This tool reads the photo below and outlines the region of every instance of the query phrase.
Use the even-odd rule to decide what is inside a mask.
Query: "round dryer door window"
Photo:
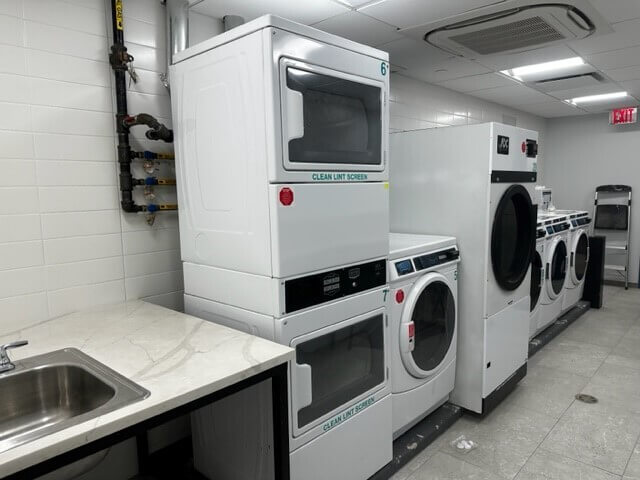
[[[456,310],[454,297],[450,288],[444,281],[436,280],[427,284],[420,293],[415,301],[410,319],[414,325],[414,347],[410,355],[419,373],[427,374],[435,369],[441,364],[448,352],[453,340],[455,329]]]
[[[552,290],[556,297],[560,294],[564,286],[566,277],[567,267],[567,249],[564,241],[559,241],[554,249],[550,267],[550,277]]]
[[[539,252],[536,251],[533,257],[531,275],[530,298],[530,312],[532,312],[536,307],[538,303],[542,287],[542,268],[543,266],[541,257]]]
[[[588,238],[586,234],[582,231],[575,245],[573,256],[573,269],[574,281],[577,283],[583,280],[587,268],[589,251]]]
[[[531,262],[536,236],[536,219],[530,196],[526,189],[521,185],[511,185],[503,195],[496,209],[491,238],[491,255],[493,272],[497,282],[501,288],[510,291],[517,289],[525,279]]]

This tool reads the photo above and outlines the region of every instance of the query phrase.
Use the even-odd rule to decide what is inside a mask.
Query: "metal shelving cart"
[[[608,255],[615,256],[619,261],[622,256],[622,262],[614,263],[607,262],[604,269],[619,274],[624,280],[625,289],[628,289],[629,279],[630,244],[632,188],[627,185],[601,185],[596,188],[594,206],[594,234],[600,230],[600,234],[606,233],[606,248]]]

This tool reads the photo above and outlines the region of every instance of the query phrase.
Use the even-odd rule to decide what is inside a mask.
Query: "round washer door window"
[[[538,303],[542,287],[542,260],[539,252],[537,250],[533,257],[531,275],[530,300],[530,312],[532,312],[536,307]]]
[[[557,244],[553,252],[550,268],[550,276],[552,292],[557,297],[561,292],[564,286],[567,272],[567,250],[566,243],[562,240],[557,243]]]
[[[501,288],[510,291],[517,289],[525,279],[531,262],[536,236],[536,220],[530,196],[526,189],[521,185],[511,185],[503,195],[496,209],[491,238],[491,255],[493,272],[497,282]]]
[[[422,290],[414,304],[410,319],[415,325],[414,348],[410,355],[420,373],[427,374],[437,368],[442,362],[447,354],[452,343],[455,331],[455,321],[456,315],[454,298],[450,288],[444,281],[438,280],[431,282]]]
[[[587,267],[589,251],[588,240],[586,233],[582,232],[574,246],[573,270],[574,282],[581,282],[585,275]]]

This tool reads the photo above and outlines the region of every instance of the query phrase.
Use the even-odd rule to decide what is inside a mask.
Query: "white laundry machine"
[[[389,261],[390,293],[388,310],[391,331],[390,358],[392,393],[392,414],[394,438],[399,436],[448,400],[455,383],[455,369],[457,342],[457,285],[459,254],[455,237],[391,233],[389,237],[390,248]]]
[[[542,292],[545,287],[545,270],[544,266],[546,235],[546,231],[541,221],[538,220],[536,234],[536,249],[532,258],[531,273],[530,300],[530,323],[529,336],[531,340],[536,334],[540,316],[540,301]]]
[[[589,248],[589,236],[591,220],[589,213],[585,211],[576,211],[568,215],[571,226],[569,242],[569,271],[567,280],[565,286],[565,293],[563,301],[562,310],[564,312],[568,311],[581,300],[583,291],[586,272],[588,266],[590,249]]]
[[[536,132],[495,123],[423,130],[391,134],[390,209],[391,230],[412,233],[430,233],[455,236],[466,261],[460,269],[459,328],[455,388],[450,401],[470,410],[483,414],[497,404],[526,373],[528,355],[530,291],[530,267],[536,241],[536,204],[532,201],[537,176],[534,169],[538,145]]]
[[[296,348],[296,360],[289,363],[289,418],[291,475],[293,479],[368,478],[392,458],[391,404],[388,374],[386,309],[388,240],[388,112],[389,72],[388,53],[268,14],[175,54],[170,68],[181,247],[185,284],[185,311]],[[237,473],[231,478],[262,478],[254,472]],[[206,448],[197,460],[207,463]],[[251,438],[251,433],[237,431],[241,438]],[[214,471],[214,478],[229,478]],[[260,464],[250,459],[244,465]]]
[[[558,318],[562,312],[562,306],[568,270],[569,252],[569,223],[566,216],[550,213],[539,216],[544,226],[546,233],[544,264],[545,272],[545,287],[542,292],[540,302],[540,313],[536,334],[540,333]]]

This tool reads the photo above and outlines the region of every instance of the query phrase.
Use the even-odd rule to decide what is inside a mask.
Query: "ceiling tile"
[[[427,2],[423,0],[385,0],[359,8],[363,13],[400,28],[405,28],[435,22],[442,19],[486,6],[503,2],[504,0],[431,0]]]
[[[623,88],[623,90],[627,91],[631,94],[637,97],[640,97],[640,80],[636,79],[637,80],[631,80],[627,81],[619,82],[621,87]]]
[[[587,113],[583,110],[560,101],[550,102],[527,105],[520,108],[527,112],[546,118],[579,115],[583,115]]]
[[[640,18],[640,1],[636,0],[590,0],[592,5],[610,22],[614,23],[637,18]]]
[[[636,19],[615,24],[613,27],[615,31],[608,34],[586,38],[578,41],[573,42],[569,45],[581,55],[587,55],[621,49],[630,47],[640,45],[640,19]]]
[[[501,104],[512,106],[516,106],[549,102],[551,98],[537,91],[527,87],[519,85],[496,88],[476,91],[469,94],[471,95]]]
[[[367,16],[361,14],[355,11],[351,11],[346,13],[329,18],[313,25],[314,27],[352,40],[361,43],[373,46],[405,38],[397,32],[396,28]]]
[[[490,73],[490,70],[474,62],[458,58],[453,58],[437,64],[416,65],[408,66],[405,75],[430,83],[441,83],[452,79],[469,76]]]
[[[376,47],[389,53],[391,63],[406,68],[410,65],[413,66],[426,66],[438,64],[452,57],[444,52],[421,41],[407,38],[402,39],[379,45]]]
[[[604,73],[610,78],[615,81],[623,81],[640,79],[640,66],[633,66],[631,67],[627,67],[616,69],[608,70],[604,70]]]
[[[590,64],[602,70],[606,70],[640,65],[640,46],[634,47],[591,55],[585,58]]]
[[[509,78],[498,73],[489,73],[487,74],[476,75],[452,79],[439,83],[441,86],[464,93],[479,90],[499,87],[510,86],[514,85],[516,82]]]
[[[347,6],[328,0],[301,0],[297,1],[285,0],[271,0],[267,1],[261,0],[205,0],[192,7],[195,12],[219,18],[225,15],[240,15],[248,21],[265,14],[272,14],[305,24],[312,24],[336,15],[349,11]]]

